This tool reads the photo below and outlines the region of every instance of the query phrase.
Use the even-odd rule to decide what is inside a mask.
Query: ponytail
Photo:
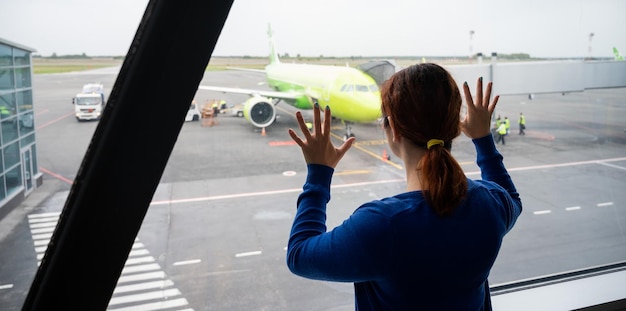
[[[467,191],[467,179],[460,165],[452,156],[448,148],[438,145],[433,145],[424,155],[420,161],[417,168],[422,170],[422,178],[421,182],[425,198],[439,216],[446,216],[452,214],[456,208],[461,202]]]

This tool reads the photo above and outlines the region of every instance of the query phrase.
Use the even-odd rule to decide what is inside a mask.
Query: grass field
[[[33,58],[33,72],[36,74],[48,74],[81,71],[101,68],[119,66],[124,62],[120,59],[106,58],[76,59],[71,59]],[[234,67],[252,69],[263,69],[268,64],[269,60],[264,57],[214,57],[210,61],[206,71],[225,70],[229,67]],[[280,60],[283,62],[290,62],[314,64],[325,65],[347,66],[355,67],[362,64],[376,59],[373,58],[358,58],[354,59],[348,58],[284,58]],[[404,66],[418,62],[419,59],[402,59],[395,60],[397,65]]]

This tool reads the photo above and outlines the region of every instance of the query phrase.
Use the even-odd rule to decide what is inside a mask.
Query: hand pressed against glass
[[[461,129],[468,137],[473,139],[477,138],[481,138],[490,134],[491,122],[491,116],[495,108],[499,98],[499,96],[495,96],[494,100],[490,103],[490,100],[492,88],[492,82],[488,82],[484,97],[483,94],[483,83],[482,77],[477,80],[476,95],[476,101],[474,101],[466,81],[463,86],[467,108],[467,112],[465,117],[461,122]]]
[[[296,117],[305,140],[301,139],[293,129],[289,129],[289,134],[296,143],[301,147],[305,160],[307,164],[320,164],[335,168],[338,163],[352,145],[356,138],[352,137],[343,142],[343,144],[337,148],[330,142],[331,112],[327,106],[324,113],[323,127],[320,113],[320,107],[316,104],[313,109],[314,117],[313,133],[310,133],[300,111],[296,112]]]

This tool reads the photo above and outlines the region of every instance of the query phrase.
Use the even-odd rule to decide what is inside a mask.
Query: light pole
[[[469,61],[471,62],[472,57],[473,53],[473,36],[475,33],[475,31],[474,30],[470,30],[469,33]]]
[[[592,39],[594,35],[593,31],[592,33],[589,34],[589,38],[588,55],[588,59],[591,60],[592,58]]]

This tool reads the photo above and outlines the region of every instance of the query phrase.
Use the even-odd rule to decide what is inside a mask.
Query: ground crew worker
[[[499,114],[498,117],[497,116],[495,123],[497,128],[498,127],[499,127],[502,121],[501,122],[501,118]]]
[[[525,118],[522,112],[520,112],[519,121],[518,119],[519,129],[519,135],[525,135],[525,133],[524,131],[526,127],[525,126]]]
[[[502,144],[505,145],[505,141],[504,137],[506,136],[506,132],[507,132],[506,126],[504,122],[501,122],[497,129],[498,137],[497,136],[496,144],[501,141],[502,141]]]
[[[219,111],[218,104],[218,103],[215,99],[212,104],[213,116],[216,117]]]
[[[506,134],[507,136],[510,132],[510,120],[505,116],[504,122],[506,129]]]
[[[2,119],[9,117],[11,115],[11,111],[6,106],[2,105],[0,105],[0,115]]]

